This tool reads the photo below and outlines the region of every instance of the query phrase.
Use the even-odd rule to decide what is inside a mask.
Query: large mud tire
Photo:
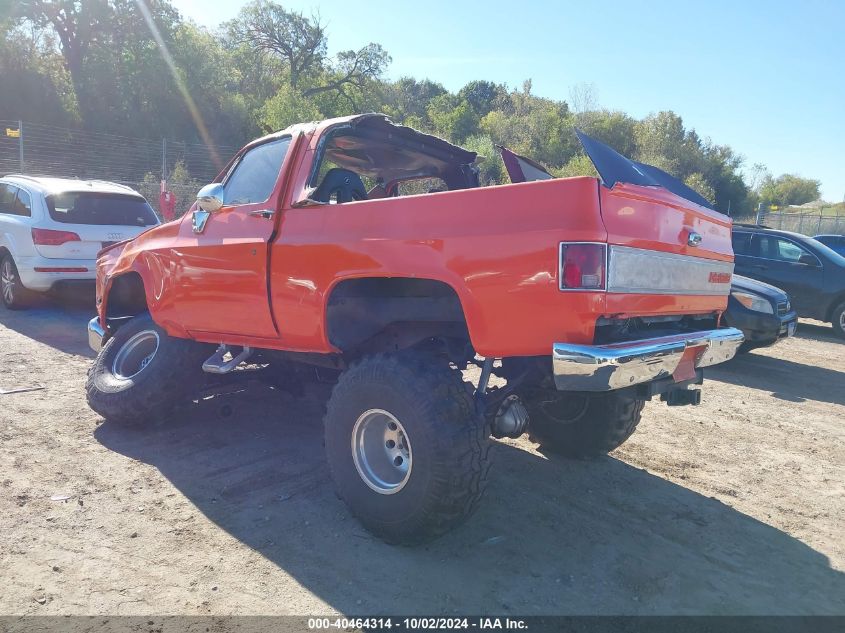
[[[419,354],[403,352],[370,356],[355,363],[341,375],[328,403],[325,419],[325,444],[329,468],[339,496],[367,529],[390,544],[414,545],[438,537],[462,522],[474,512],[484,492],[490,464],[489,453],[491,443],[485,419],[476,410],[471,388],[462,378],[461,372],[452,368],[443,360]],[[375,474],[382,459],[380,449],[386,450],[379,425],[384,425],[388,445],[394,440],[395,456],[388,455],[384,478]],[[405,464],[407,472],[390,471],[391,460]],[[375,436],[375,443],[371,449],[364,438]],[[395,451],[403,447],[409,450],[403,453]]]
[[[589,458],[608,453],[623,444],[632,434],[639,423],[645,402],[621,391],[601,393],[565,393],[543,390],[532,390],[522,396],[529,413],[529,432],[532,439],[540,444],[542,450],[574,458]]]
[[[89,370],[86,386],[87,400],[90,407],[110,422],[128,426],[152,425],[165,418],[180,405],[189,401],[202,383],[201,363],[210,353],[206,346],[187,340],[169,336],[146,313],[135,317],[125,324],[106,342]]]

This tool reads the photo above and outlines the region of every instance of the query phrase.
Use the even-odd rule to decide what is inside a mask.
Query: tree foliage
[[[786,174],[773,179],[760,164],[751,168],[746,182],[741,157],[727,145],[716,144],[686,126],[680,115],[666,110],[638,120],[622,112],[601,109],[591,83],[572,87],[569,102],[534,95],[530,80],[515,89],[486,80],[471,81],[454,94],[433,80],[404,77],[391,82],[384,77],[391,56],[377,43],[361,43],[360,47],[328,55],[328,28],[320,16],[295,12],[272,0],[253,0],[214,33],[184,19],[167,0],[20,0],[0,16],[0,79],[17,90],[0,90],[0,110],[5,117],[157,139],[164,136],[189,141],[201,140],[200,128],[206,128],[215,143],[238,146],[257,135],[298,122],[366,111],[381,111],[403,123],[468,146],[484,157],[479,163],[484,184],[508,180],[494,144],[500,144],[542,162],[557,176],[597,175],[573,133],[577,127],[632,158],[658,166],[687,183],[722,211],[747,212],[759,201],[776,205],[798,204],[819,198],[819,181]]]
[[[770,174],[764,177],[759,189],[760,200],[766,205],[784,206],[799,205],[819,199],[820,191],[820,182],[817,180],[805,178],[792,174],[784,174],[776,178],[772,178]]]

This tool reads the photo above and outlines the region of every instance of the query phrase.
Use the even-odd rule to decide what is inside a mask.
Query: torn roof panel
[[[634,161],[625,157],[607,145],[595,139],[576,129],[576,133],[585,151],[601,177],[602,182],[606,187],[611,188],[617,183],[624,183],[645,186],[659,186],[682,198],[706,208],[713,209],[711,203],[698,193],[678,179],[658,168],[647,164]]]

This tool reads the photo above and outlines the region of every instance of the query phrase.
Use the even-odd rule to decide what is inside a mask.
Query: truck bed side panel
[[[558,257],[560,241],[605,241],[606,235],[598,208],[598,184],[594,178],[575,178],[302,208],[286,210],[271,255],[271,287],[273,308],[285,349],[326,352],[332,349],[325,332],[326,303],[333,286],[343,279],[366,277],[414,277],[438,280],[450,285],[460,298],[475,350],[487,356],[548,354],[554,340],[592,341],[596,314],[604,312],[605,293],[558,291]]]

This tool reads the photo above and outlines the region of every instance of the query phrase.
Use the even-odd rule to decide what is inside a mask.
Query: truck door
[[[173,298],[171,309],[178,314],[177,320],[190,332],[223,333],[274,339],[278,337],[270,309],[267,280],[268,246],[276,225],[283,185],[280,175],[292,141],[290,136],[271,140],[247,149],[235,162],[223,179],[224,191],[222,208],[210,215],[198,210],[187,214],[180,226],[180,247],[166,264],[172,267],[168,274],[162,271],[162,276],[172,278],[174,287],[167,291]]]

